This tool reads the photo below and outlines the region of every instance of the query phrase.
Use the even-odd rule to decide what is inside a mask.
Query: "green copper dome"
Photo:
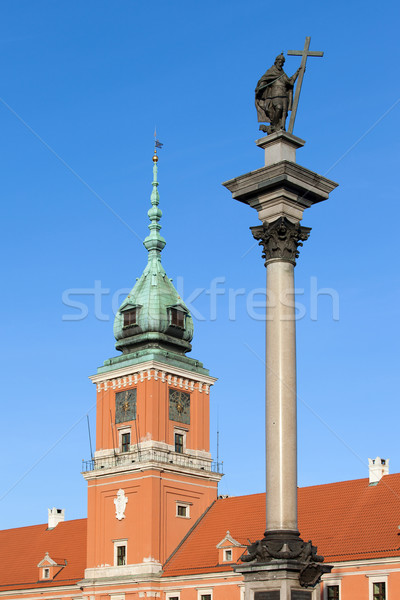
[[[193,335],[193,320],[187,308],[166,273],[161,263],[161,252],[167,243],[160,234],[161,226],[159,222],[163,212],[158,208],[159,200],[157,173],[157,166],[158,158],[155,150],[153,158],[153,177],[151,199],[151,207],[148,212],[150,220],[149,228],[150,232],[143,243],[148,251],[148,262],[141,276],[127,297],[122,303],[116,315],[114,323],[114,335],[116,339],[116,349],[126,354],[147,348],[159,348],[183,354],[191,350],[191,342]]]

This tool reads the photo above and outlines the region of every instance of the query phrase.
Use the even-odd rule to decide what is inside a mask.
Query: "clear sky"
[[[65,508],[68,519],[86,516],[86,485],[80,474],[81,459],[90,457],[86,413],[95,436],[95,388],[88,379],[105,359],[114,355],[113,308],[121,291],[130,289],[146,264],[147,211],[150,205],[154,125],[165,147],[160,151],[159,174],[163,230],[167,245],[163,253],[163,266],[193,308],[195,327],[192,356],[204,362],[218,381],[212,391],[211,449],[215,458],[217,422],[220,433],[219,457],[226,473],[219,493],[234,495],[264,491],[264,323],[260,306],[266,276],[260,252],[248,228],[259,223],[255,211],[234,201],[221,182],[263,166],[263,153],[253,142],[259,136],[254,103],[254,85],[280,52],[303,47],[306,34],[311,36],[311,50],[324,50],[325,57],[309,59],[294,133],[307,141],[297,162],[340,183],[329,200],[307,210],[302,223],[313,230],[301,253],[296,272],[300,315],[297,328],[299,420],[299,484],[303,486],[368,476],[367,457],[389,457],[391,472],[400,471],[399,420],[399,327],[400,305],[398,193],[400,102],[398,25],[399,3],[295,1],[179,0],[67,0],[3,0],[0,5],[0,166],[2,283],[1,304],[1,358],[2,382],[0,528],[46,522],[48,507]],[[301,64],[298,57],[288,57],[284,68],[290,76]],[[330,295],[317,295],[325,287]]]

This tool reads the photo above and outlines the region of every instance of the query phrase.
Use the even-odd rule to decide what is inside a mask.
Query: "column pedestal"
[[[299,575],[301,568],[296,561],[282,560],[276,564],[240,567],[235,570],[242,573],[244,577],[245,589],[244,600],[320,600],[320,586],[316,585],[313,589],[306,589],[299,584]]]
[[[256,140],[256,145],[265,150],[265,165],[274,164],[286,160],[295,163],[296,161],[296,150],[304,146],[305,141],[295,136],[284,131],[274,133]]]

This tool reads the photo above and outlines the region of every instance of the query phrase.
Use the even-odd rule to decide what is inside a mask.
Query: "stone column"
[[[266,532],[269,536],[285,532],[290,535],[298,536],[297,519],[297,433],[296,380],[296,334],[294,284],[294,268],[299,246],[309,237],[310,229],[290,221],[285,217],[280,217],[272,223],[252,228],[253,235],[263,248],[263,255],[267,269],[266,358],[266,479],[267,499]]]
[[[250,229],[262,247],[267,271],[266,399],[266,466],[267,482],[266,491],[267,503],[266,530],[264,538],[251,544],[246,555],[242,557],[243,564],[234,569],[243,574],[245,583],[245,600],[317,600],[319,594],[318,583],[323,573],[330,571],[331,567],[323,564],[323,557],[317,555],[316,547],[300,538],[297,523],[297,435],[295,301],[294,294],[294,269],[299,247],[309,237],[310,229],[300,225],[304,210],[319,202],[326,200],[337,184],[297,164],[295,151],[305,145],[303,140],[285,132],[278,132],[256,141],[257,145],[265,151],[265,166],[224,183],[235,199],[245,203],[256,210],[262,225]]]

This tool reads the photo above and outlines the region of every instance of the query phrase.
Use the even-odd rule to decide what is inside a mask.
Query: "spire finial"
[[[153,158],[153,162],[156,163],[158,162],[157,149],[157,148],[161,149],[163,145],[157,138],[156,128],[155,127],[154,136],[155,140],[154,145],[154,151]]]
[[[153,175],[151,199],[152,207],[149,209],[148,214],[150,221],[149,227],[150,233],[145,239],[143,243],[149,252],[149,259],[156,256],[160,257],[160,254],[166,243],[163,237],[159,233],[161,226],[159,223],[162,215],[162,211],[158,207],[159,202],[158,183],[157,177],[158,173],[158,164],[157,148],[162,148],[163,144],[156,138],[156,129],[154,133],[155,140],[154,149],[154,153],[152,158],[153,162]]]

